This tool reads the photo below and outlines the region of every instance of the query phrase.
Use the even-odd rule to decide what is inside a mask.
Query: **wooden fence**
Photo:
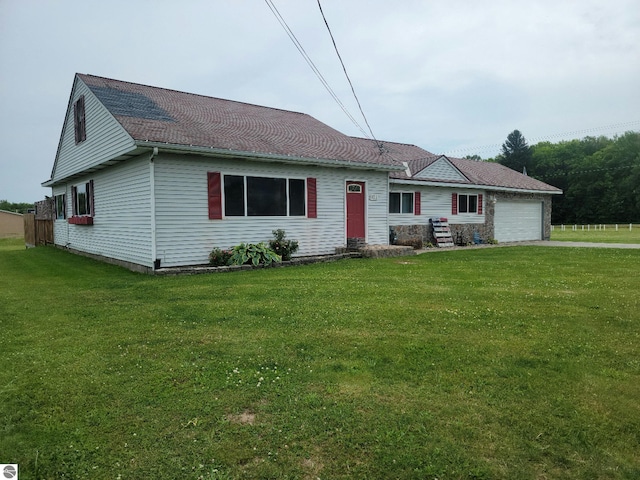
[[[24,222],[25,244],[29,247],[39,246],[53,243],[53,220],[36,219],[34,214],[26,214],[23,216]]]

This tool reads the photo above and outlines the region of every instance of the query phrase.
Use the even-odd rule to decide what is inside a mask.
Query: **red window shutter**
[[[87,185],[87,192],[89,204],[89,213],[90,217],[95,215],[94,204],[94,181],[90,180]]]
[[[307,214],[308,218],[317,218],[317,191],[316,178],[311,178],[307,178]]]
[[[414,209],[414,214],[417,215],[421,215],[421,192],[417,191],[414,194],[414,204],[415,202]]]
[[[72,205],[72,216],[75,216],[77,213],[77,188],[74,186],[71,187]]]
[[[208,188],[208,209],[209,219],[222,219],[222,201],[221,178],[220,172],[207,172]]]
[[[453,193],[452,196],[452,215],[457,215],[458,211],[458,195],[457,193]]]
[[[478,201],[477,212],[478,214],[482,214],[483,212],[483,196],[484,195],[480,194],[478,196]]]

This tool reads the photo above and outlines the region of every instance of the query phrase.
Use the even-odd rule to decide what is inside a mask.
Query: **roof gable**
[[[391,181],[402,181],[433,183],[441,185],[464,185],[484,187],[496,190],[502,190],[559,194],[561,190],[536,179],[522,174],[500,164],[486,161],[480,161],[433,155],[426,152],[428,156],[407,161],[409,168],[409,172],[391,172]]]
[[[415,178],[434,180],[447,182],[466,183],[470,181],[449,161],[447,157],[443,155],[438,158],[427,166],[414,174]]]
[[[50,180],[42,185],[49,186],[58,181],[68,178],[85,171],[97,168],[101,165],[135,149],[134,140],[117,121],[103,103],[87,86],[78,75],[76,75],[70,96]],[[80,97],[84,97],[85,139],[77,143],[75,136],[75,124],[74,105]]]

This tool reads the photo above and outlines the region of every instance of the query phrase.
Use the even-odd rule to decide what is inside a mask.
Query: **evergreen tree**
[[[530,173],[531,167],[532,153],[531,149],[528,145],[525,138],[520,131],[516,129],[507,136],[507,140],[502,146],[502,151],[498,158],[499,163],[519,172],[525,172]]]

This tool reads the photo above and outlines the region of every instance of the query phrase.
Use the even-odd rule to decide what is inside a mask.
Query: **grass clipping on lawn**
[[[24,478],[158,479],[285,478],[595,478],[628,479],[640,477],[640,297],[640,251],[519,247],[445,252],[402,259],[353,260],[291,268],[169,278],[140,275],[48,247],[25,250],[18,240],[0,240],[0,453],[2,462],[19,464]]]

